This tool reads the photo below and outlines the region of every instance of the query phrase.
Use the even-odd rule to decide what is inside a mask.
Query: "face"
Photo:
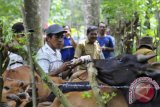
[[[27,37],[23,34],[16,34],[15,36],[14,34],[14,39],[21,45],[26,45],[27,43]]]
[[[95,30],[91,31],[87,36],[90,44],[91,43],[92,44],[96,41],[98,32],[97,30]]]
[[[50,47],[54,50],[57,49],[61,49],[63,45],[63,33],[57,33],[59,34],[55,34],[51,37],[47,37],[47,42]]]
[[[63,29],[67,32],[64,33],[64,35],[69,36],[70,34],[70,30],[69,26],[67,26]]]
[[[99,26],[99,33],[101,34],[105,34],[105,32],[106,28],[104,23],[100,23]]]

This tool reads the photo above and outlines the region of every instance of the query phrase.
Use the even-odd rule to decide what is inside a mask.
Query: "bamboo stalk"
[[[91,85],[91,87],[93,91],[93,93],[96,99],[96,104],[97,102],[98,107],[106,107],[104,103],[103,102],[102,97],[100,95],[100,89],[98,88],[98,84],[96,80],[97,71],[96,68],[93,67],[93,63],[91,63],[93,62],[89,63],[87,68],[89,69],[87,69],[89,77],[89,81]]]
[[[45,82],[48,87],[56,96],[57,97],[58,97],[60,101],[63,105],[65,107],[73,107],[71,105],[61,91],[55,84],[54,86],[54,83],[51,79],[50,80],[48,76],[42,69],[39,65],[33,57],[33,59],[34,63],[38,70],[38,73],[43,81]]]

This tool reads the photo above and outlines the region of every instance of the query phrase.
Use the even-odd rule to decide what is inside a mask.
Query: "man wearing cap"
[[[140,39],[137,51],[133,54],[137,54],[135,55],[140,54],[147,55],[151,54],[155,54],[154,50],[155,48],[152,41],[154,39],[152,37],[146,36],[144,37],[143,37]],[[156,57],[155,57],[151,59],[147,62],[150,63],[156,62]]]
[[[20,40],[23,39],[24,35],[23,32],[24,34],[24,27],[22,22],[19,22],[15,23],[12,27],[12,31],[14,34],[14,41],[9,45],[11,46],[8,46],[10,51],[8,51],[9,59],[10,59],[9,62],[7,69],[13,69],[24,65],[25,63],[22,57],[23,56],[17,55],[19,54],[13,53],[17,51],[14,46],[21,45],[21,46],[25,46],[24,43],[21,43]],[[24,48],[26,47],[21,47]],[[22,49],[21,50],[22,52]]]
[[[61,76],[65,78],[66,77],[68,73],[67,72],[63,72],[68,70],[72,67],[71,66],[70,62],[64,62],[64,64],[61,57],[60,48],[62,48],[63,44],[63,33],[65,32],[63,28],[60,25],[54,24],[50,26],[49,26],[47,30],[46,31],[46,41],[45,45],[41,48],[39,50],[37,54],[36,59],[38,63],[44,71],[44,72],[49,74],[51,76]]]

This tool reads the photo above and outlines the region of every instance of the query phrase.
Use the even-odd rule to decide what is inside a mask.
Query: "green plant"
[[[111,92],[111,93],[104,92],[103,94],[102,92],[102,98],[104,103],[107,104],[111,99],[117,95],[115,92]]]

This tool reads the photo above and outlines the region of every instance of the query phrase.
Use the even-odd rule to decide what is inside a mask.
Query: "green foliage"
[[[131,1],[133,0],[102,0],[101,6],[102,10],[102,15],[103,13],[105,17],[103,18],[106,19],[104,18],[115,19],[118,21],[119,20],[126,20],[126,19],[128,20],[132,18],[133,14],[135,11],[135,4]]]
[[[9,43],[12,39],[13,32],[12,34],[11,30],[11,25],[9,23],[5,23],[9,20],[7,18],[3,17],[0,18],[0,19],[3,26],[2,27],[2,39],[3,43]]]
[[[91,98],[92,97],[92,93],[90,92],[84,91],[86,92],[83,92],[81,97],[84,98]]]
[[[106,104],[114,97],[117,95],[115,92],[110,93],[104,92],[102,95],[103,102]]]
[[[51,4],[54,4],[52,5],[51,6],[50,14],[51,18],[50,20],[54,23],[64,24],[64,22],[67,16],[71,14],[70,13],[69,10],[65,9],[62,4],[62,1],[60,0],[51,0]]]
[[[158,24],[155,16],[157,11],[160,6],[160,0],[128,0],[102,0],[101,6],[102,10],[102,13],[104,17],[103,19],[104,21],[106,17],[107,18],[111,19],[111,23],[115,24],[120,20],[124,21],[131,20],[131,17],[132,19],[134,13],[136,12],[138,13],[141,26],[142,30],[142,35],[147,35],[147,34],[151,35],[155,35],[153,29],[156,29]],[[151,30],[148,30],[147,26],[145,24],[147,20],[151,25]],[[116,19],[116,23],[115,21]],[[147,18],[149,19],[146,19]],[[146,30],[148,31],[145,31]]]
[[[51,4],[50,15],[49,23],[57,23],[63,25],[78,26],[82,24],[83,22],[84,24],[83,13],[81,9],[81,5],[79,5],[83,3],[82,2],[81,0],[51,0]]]
[[[1,9],[0,14],[1,18],[2,16],[8,19],[6,23],[8,23],[9,25],[9,23],[18,19],[19,21],[19,18],[23,17],[22,16],[21,12],[20,8],[21,10],[22,0],[15,0],[17,1],[13,0],[0,0],[0,5],[1,3],[0,7],[0,11]]]
[[[15,0],[17,1],[11,0],[0,0],[0,5],[1,3],[0,8],[1,12],[0,10],[0,17],[1,15],[0,20],[2,21],[3,25],[3,39],[5,43],[7,43],[11,41],[12,39],[12,34],[13,36],[11,29],[11,27],[15,22],[20,21],[22,20],[22,16],[21,11],[22,0]]]

